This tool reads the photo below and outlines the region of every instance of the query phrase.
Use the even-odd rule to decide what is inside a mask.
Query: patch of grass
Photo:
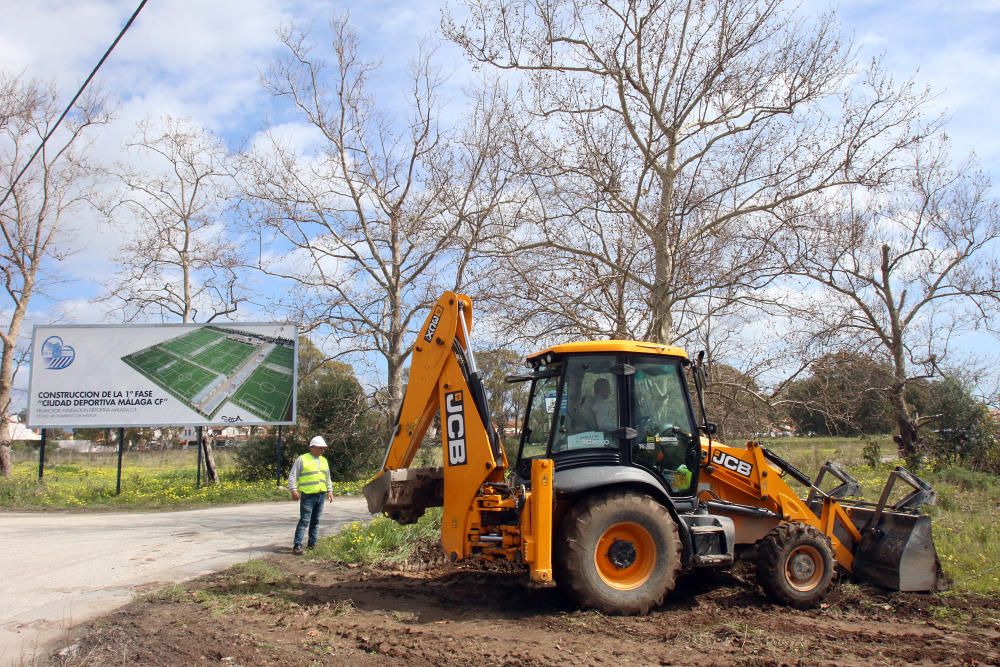
[[[196,450],[154,452],[127,452],[124,459],[121,494],[116,496],[116,458],[113,453],[84,454],[74,452],[55,450],[49,458],[42,483],[37,482],[37,462],[26,457],[16,461],[12,477],[0,479],[0,508],[10,510],[71,509],[174,509],[212,504],[236,504],[250,502],[289,500],[286,488],[276,486],[274,480],[248,481],[237,478],[232,450],[216,450],[215,457],[221,480],[216,485],[203,482],[201,488],[195,488],[197,473]],[[364,481],[334,482],[334,495],[359,495]]]
[[[329,609],[333,616],[342,616],[350,614],[356,610],[353,600],[349,599],[343,599],[330,604]],[[413,616],[410,620],[410,622],[416,621],[419,615],[413,614]]]
[[[67,509],[90,508],[155,509],[176,508],[209,504],[239,503],[288,499],[288,492],[271,482],[247,482],[223,472],[218,483],[195,486],[196,466],[177,468],[125,468],[122,474],[121,494],[116,496],[116,473],[115,468],[70,466],[57,465],[47,469],[43,482],[37,482],[37,471],[27,464],[19,464],[10,478],[0,480],[0,507],[7,509]]]
[[[368,480],[350,481],[333,481],[333,494],[339,496],[356,496],[361,495],[364,486]]]
[[[192,596],[193,601],[210,611],[215,617],[238,613],[268,611],[285,611],[299,605],[287,597],[287,586],[292,579],[275,563],[264,560],[255,560],[234,565],[211,585],[197,590]]]
[[[413,525],[402,526],[384,516],[377,517],[367,523],[353,522],[334,535],[320,540],[315,548],[310,554],[310,558],[345,564],[360,564],[369,565],[404,561],[412,555],[415,545],[428,541],[437,542],[440,538],[441,508],[432,508]]]
[[[253,560],[234,565],[230,570],[235,578],[255,583],[273,585],[286,582],[288,578],[287,574],[281,569],[272,563],[265,560]]]
[[[181,584],[174,584],[147,594],[142,599],[152,602],[168,602],[181,603],[191,600],[191,592]]]
[[[864,438],[832,437],[802,437],[771,439],[764,439],[765,446],[808,474],[812,474],[824,463],[831,460],[849,467],[864,465],[866,449],[870,452],[877,446],[882,452],[888,453],[896,451],[890,436],[868,436]]]
[[[970,613],[956,608],[945,605],[933,605],[928,608],[934,619],[941,621],[956,623],[963,623],[968,621],[970,617]]]
[[[935,483],[951,485],[962,491],[972,491],[995,492],[1000,490],[1000,478],[992,474],[970,470],[956,466],[942,469],[928,475]]]
[[[934,541],[945,572],[952,580],[956,591],[993,594],[1000,593],[1000,531],[996,531],[996,515],[1000,505],[1000,480],[992,476],[971,471],[950,469],[925,476],[938,493],[938,505],[924,509],[932,517]]]
[[[198,590],[193,597],[196,602],[210,611],[214,617],[224,616],[237,610],[247,601],[257,596],[255,595],[237,595],[210,590]]]

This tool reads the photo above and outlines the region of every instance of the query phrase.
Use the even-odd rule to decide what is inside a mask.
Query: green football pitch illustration
[[[123,361],[207,419],[212,419],[227,402],[232,402],[266,422],[291,421],[295,358],[293,341],[262,336],[235,329],[204,327],[122,357]]]

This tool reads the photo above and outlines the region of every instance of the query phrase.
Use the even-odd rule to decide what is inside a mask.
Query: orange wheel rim
[[[619,590],[631,590],[643,585],[650,577],[654,569],[657,556],[656,546],[652,536],[648,530],[639,524],[631,522],[613,524],[603,534],[598,541],[595,553],[595,563],[599,575],[605,584]]]
[[[816,547],[809,545],[800,545],[791,552],[785,564],[785,573],[786,579],[792,588],[801,592],[807,592],[815,589],[823,578],[824,562],[821,554]]]

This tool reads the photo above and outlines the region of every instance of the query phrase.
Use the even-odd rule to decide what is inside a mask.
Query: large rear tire
[[[825,597],[831,588],[835,568],[832,548],[829,538],[816,528],[800,523],[791,522],[778,525],[757,544],[756,580],[770,599],[781,604],[799,609],[815,608]]]
[[[643,614],[662,603],[665,595],[675,587],[677,575],[681,568],[681,545],[676,524],[665,507],[648,495],[620,491],[587,499],[569,511],[562,524],[558,570],[567,591],[579,605],[611,614]]]

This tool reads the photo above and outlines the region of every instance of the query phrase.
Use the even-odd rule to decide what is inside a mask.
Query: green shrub
[[[973,395],[969,381],[960,377],[949,376],[933,384],[924,411],[928,414],[937,415],[930,426],[923,431],[923,450],[933,467],[942,468],[958,465],[975,470],[984,471],[1000,474],[1000,425],[990,413],[986,405]]]
[[[378,462],[365,452],[353,452],[351,443],[337,442],[327,438],[330,445],[325,454],[331,469],[331,478],[336,482],[354,482],[360,479],[368,480],[374,473]],[[247,443],[238,449],[236,455],[236,474],[238,478],[247,481],[257,481],[274,480],[276,475],[275,464],[277,458],[274,439],[259,439]],[[282,479],[285,480],[295,459],[308,451],[308,439],[298,434],[294,433],[285,438],[281,466]],[[356,447],[360,450],[371,450],[371,443],[359,443]]]
[[[868,466],[875,468],[879,467],[882,463],[882,452],[880,443],[876,439],[864,438],[865,445],[862,451],[862,458]]]
[[[272,480],[276,478],[275,464],[277,459],[276,450],[276,440],[272,438],[251,440],[239,448],[236,453],[236,473],[239,478],[248,481]],[[296,436],[284,438],[284,449],[281,464],[282,476],[286,477],[294,460],[307,450],[306,442]]]

